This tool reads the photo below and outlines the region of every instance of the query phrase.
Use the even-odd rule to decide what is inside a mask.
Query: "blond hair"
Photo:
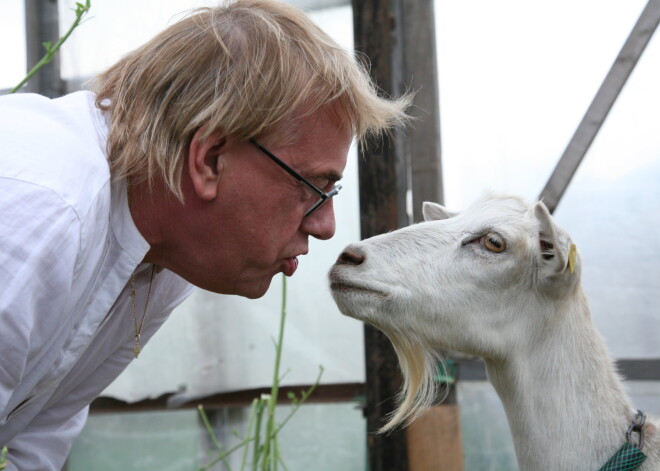
[[[130,53],[95,79],[93,87],[97,94],[96,106],[111,113],[108,143],[109,160],[114,178],[133,177],[150,179],[159,174],[173,193],[182,199],[180,181],[187,148],[195,131],[204,125],[205,136],[217,129],[246,140],[274,130],[303,106],[308,115],[328,105],[335,105],[342,116],[349,120],[356,138],[361,142],[368,136],[376,135],[406,120],[406,109],[410,102],[408,95],[395,100],[380,97],[365,68],[318,27],[300,10],[284,3],[270,0],[237,0],[212,8],[202,8],[169,27],[140,48]]]

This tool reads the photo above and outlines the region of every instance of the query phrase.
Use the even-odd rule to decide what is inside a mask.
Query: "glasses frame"
[[[302,176],[254,139],[250,139],[249,142],[251,143],[280,167],[302,184],[306,186],[319,196],[319,200],[310,208],[305,212],[303,217],[306,217],[319,208],[328,201],[338,194],[342,187],[341,185],[335,184],[330,191],[326,192],[320,189]]]

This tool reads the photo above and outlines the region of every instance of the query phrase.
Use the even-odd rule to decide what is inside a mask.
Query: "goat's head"
[[[569,268],[570,238],[554,223],[544,204],[527,205],[520,198],[486,196],[462,213],[454,215],[438,204],[425,203],[423,210],[425,222],[375,237],[347,246],[329,273],[333,297],[342,313],[370,324],[381,330],[390,338],[399,358],[404,379],[398,410],[382,430],[389,430],[401,422],[414,418],[436,395],[433,378],[437,370],[436,348],[448,349],[492,359],[505,359],[510,350],[528,339],[539,326],[551,319],[554,304],[567,295],[579,282],[579,263]]]

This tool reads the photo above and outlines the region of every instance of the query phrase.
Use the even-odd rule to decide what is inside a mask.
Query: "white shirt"
[[[94,94],[79,92],[54,100],[35,95],[22,94],[0,97],[0,445],[9,447],[8,470],[60,470],[85,421],[88,405],[132,361],[135,331],[130,291],[130,277],[135,270],[138,324],[144,309],[151,271],[150,266],[140,264],[150,247],[135,226],[128,210],[125,182],[111,182],[106,153],[107,124],[103,113],[94,106]],[[143,346],[177,305],[191,292],[193,287],[172,272],[163,269],[155,275],[141,340]]]

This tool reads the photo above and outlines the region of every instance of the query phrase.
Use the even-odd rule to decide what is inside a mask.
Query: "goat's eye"
[[[495,253],[499,253],[503,252],[506,248],[506,244],[502,236],[498,234],[493,232],[485,235],[480,239],[484,247],[488,250]]]

